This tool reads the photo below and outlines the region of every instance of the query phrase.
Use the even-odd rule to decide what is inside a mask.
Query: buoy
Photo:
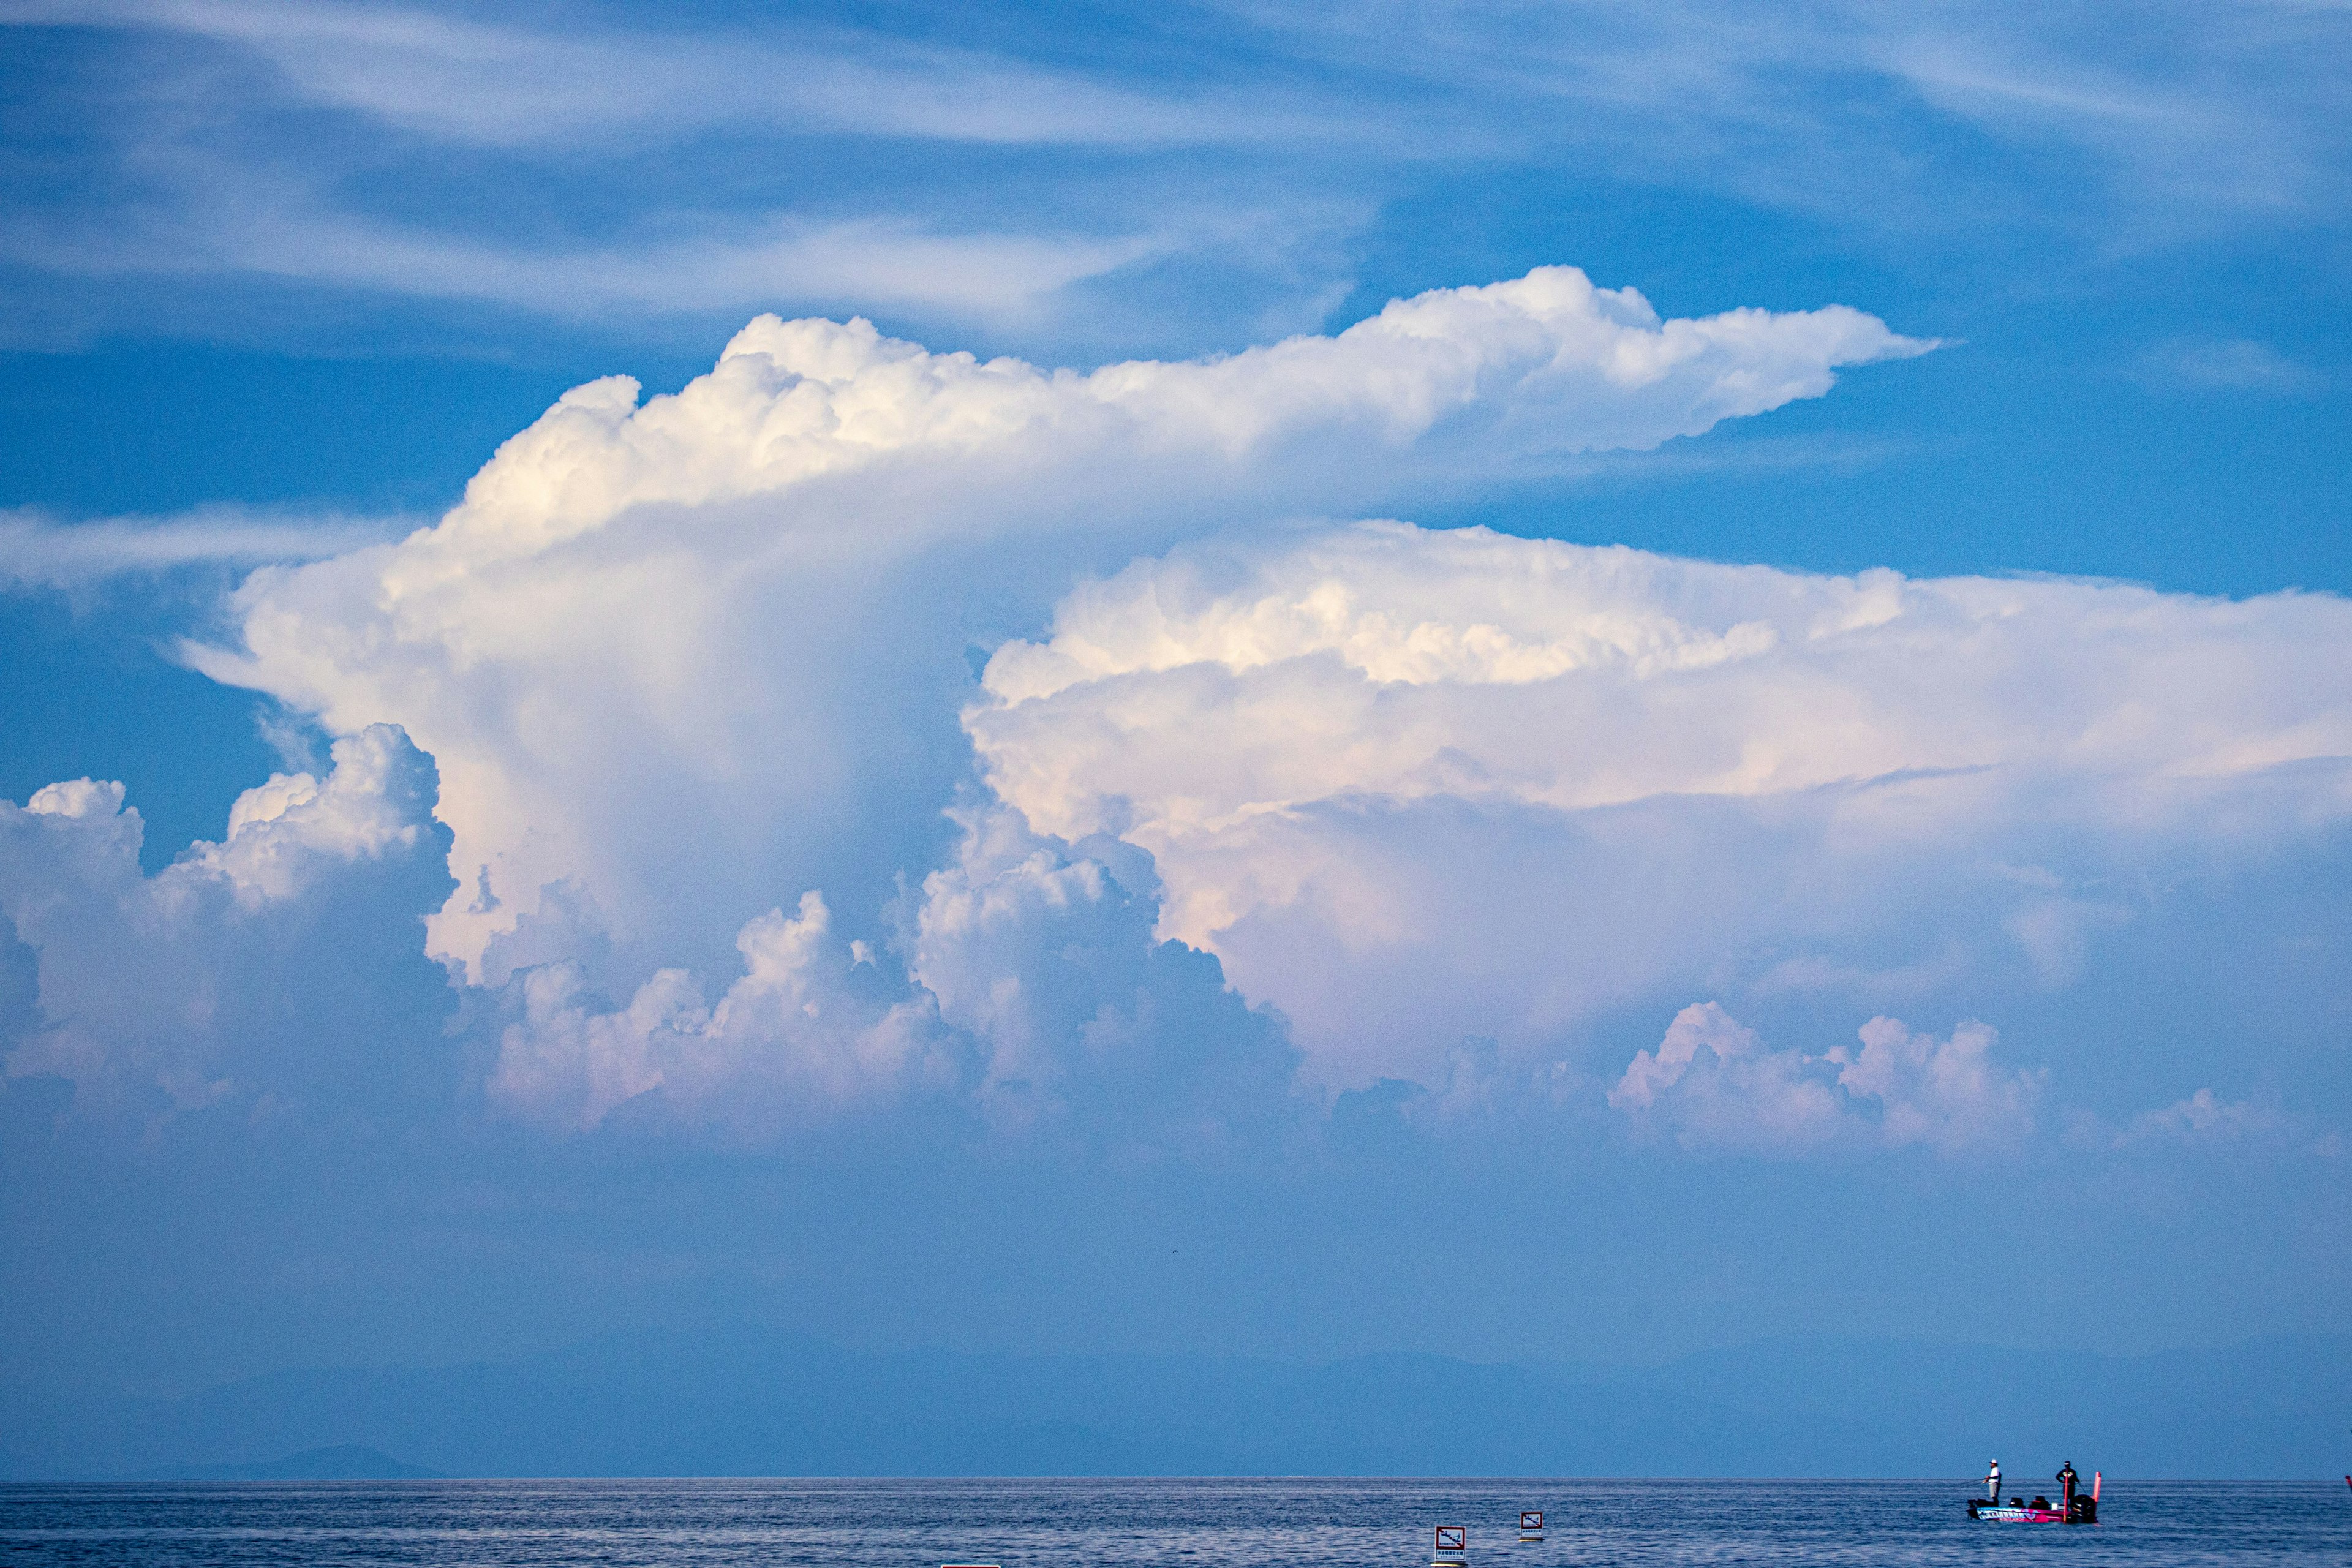
[[[1539,1542],[1543,1540],[1544,1518],[1542,1510],[1521,1510],[1519,1525],[1519,1540],[1523,1542]]]
[[[1435,1528],[1434,1549],[1432,1568],[1466,1568],[1466,1526],[1440,1526]]]

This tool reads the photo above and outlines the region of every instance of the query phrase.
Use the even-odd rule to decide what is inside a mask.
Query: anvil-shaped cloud
[[[1187,547],[1069,595],[1046,638],[1000,648],[967,721],[992,787],[1041,830],[1069,837],[1112,832],[1153,854],[1168,891],[1163,930],[1218,952],[1243,990],[1285,1008],[1322,1072],[1342,1084],[1386,1072],[1424,1079],[1434,1051],[1465,1032],[1532,1044],[1661,991],[1736,981],[1789,988],[1846,975],[1889,934],[1981,973],[2014,959],[2049,985],[2072,980],[2092,933],[2132,916],[2135,887],[2191,858],[2275,858],[2352,816],[2352,604],[2297,594],[2233,603],[2084,582],[1826,576],[1383,522],[1276,540]]]
[[[1547,268],[1508,284],[1427,293],[1341,332],[1198,362],[1118,363],[1086,375],[925,351],[854,322],[759,321],[737,336],[709,375],[643,405],[625,378],[583,385],[499,451],[446,520],[398,544],[253,576],[236,600],[244,647],[191,653],[198,667],[316,714],[335,732],[395,722],[437,761],[462,889],[434,921],[434,947],[480,981],[501,982],[519,959],[568,955],[501,946],[559,884],[642,964],[720,957],[744,919],[814,884],[864,899],[902,867],[889,840],[875,881],[843,887],[894,828],[875,811],[934,819],[947,795],[942,776],[898,799],[909,773],[939,774],[937,731],[950,738],[973,603],[1006,602],[1026,626],[1074,574],[1206,531],[1356,506],[1414,484],[1444,484],[1606,448],[1646,447],[1828,389],[1834,367],[1923,350],[1853,310],[1661,321],[1636,293],[1597,289],[1574,269]]]

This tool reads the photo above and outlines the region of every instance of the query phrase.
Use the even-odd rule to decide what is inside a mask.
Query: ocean
[[[633,1568],[872,1564],[879,1568],[936,1568],[950,1563],[1113,1568],[1148,1564],[1425,1568],[1436,1524],[1466,1526],[1469,1563],[1535,1568],[1621,1564],[2051,1564],[2232,1565],[2352,1561],[2352,1491],[2341,1482],[2107,1482],[2097,1526],[1974,1523],[1964,1516],[1967,1481],[1226,1479],[694,1479],[53,1484],[0,1486],[0,1561],[14,1568],[417,1565],[480,1568],[624,1564]],[[1523,1508],[1546,1511],[1546,1540],[1522,1545],[1517,1525]]]

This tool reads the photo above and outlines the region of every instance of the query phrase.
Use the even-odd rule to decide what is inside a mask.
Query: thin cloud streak
[[[1144,235],[1101,237],[928,231],[911,221],[878,218],[806,224],[714,225],[708,237],[652,247],[564,247],[532,248],[294,205],[271,205],[242,218],[202,210],[184,221],[161,216],[140,243],[130,247],[94,232],[26,231],[0,247],[21,261],[85,275],[129,277],[202,276],[225,271],[434,300],[485,302],[561,321],[670,315],[821,300],[849,300],[867,310],[923,310],[960,318],[1019,319],[1058,290],[1172,247],[1171,237]]]
[[[0,0],[0,21],[82,34],[66,70],[29,82],[20,121],[59,127],[73,181],[20,165],[6,254],[49,278],[213,277],[488,305],[541,318],[611,322],[723,307],[889,311],[1024,326],[1117,268],[1201,264],[1240,284],[1213,342],[1278,318],[1309,329],[1348,288],[1374,215],[1439,167],[1481,174],[1518,167],[1720,195],[1883,237],[2017,230],[2067,237],[2083,255],[2160,246],[2249,226],[2326,223],[2352,206],[2351,23],[2340,13],[2272,6],[2194,15],[2154,7],[2125,52],[2108,13],[2063,10],[2027,20],[1963,4],[1895,17],[1864,9],[1673,7],[1635,16],[1574,5],[1554,15],[1368,5],[1308,16],[1245,4],[1181,14],[1121,48],[1118,68],[1039,62],[1050,42],[999,31],[984,49],[846,28],[544,28],[405,7],[131,0]],[[514,180],[531,199],[484,205],[476,187]],[[106,62],[71,91],[76,60]]]
[[[35,508],[0,511],[0,586],[22,589],[79,590],[121,577],[161,574],[195,567],[248,568],[267,564],[289,564],[327,559],[365,545],[398,537],[418,524],[419,519],[405,517],[359,517],[341,514],[287,518],[225,506],[167,518],[121,517],[68,523]]]
[[[1281,8],[1240,3],[1230,11],[1289,39],[1299,55],[1412,79],[1443,102],[1511,101],[1549,111],[1515,117],[1522,153],[1584,144],[1649,177],[1730,188],[1753,199],[1861,225],[1922,220],[1915,187],[1932,157],[1919,142],[1918,107],[2013,150],[2067,157],[2100,199],[2073,205],[2076,222],[2118,205],[2171,233],[2221,212],[2306,217],[2341,210],[2347,197],[2347,93],[2340,63],[2352,48],[2352,27],[2343,15],[2287,6],[2158,14],[2134,30],[2132,55],[2103,47],[2112,11],[2059,9],[2022,25],[2014,10],[1957,5],[1897,12],[1855,6],[1757,8],[1727,20],[1721,6],[1688,3],[1640,13],[1571,3],[1543,20],[1480,5],[1402,7],[1375,1],[1302,20]]]
[[[21,25],[84,26],[185,34],[243,48],[268,62],[290,93],[304,102],[362,114],[411,132],[458,144],[576,152],[583,140],[688,135],[727,125],[1013,145],[1221,145],[1299,136],[1329,139],[1347,123],[1341,106],[1304,100],[1290,108],[1258,92],[1210,91],[1191,99],[1136,91],[984,52],[910,42],[854,29],[776,28],[700,34],[625,28],[555,33],[398,7],[257,3],[201,5],[162,0],[54,0],[0,9],[0,18]]]
[[[2265,343],[2245,339],[2173,339],[2153,345],[2141,355],[2135,368],[2136,377],[2154,391],[2254,394],[2284,396],[2311,395],[2326,389],[2330,379],[2321,372],[2287,358]]]

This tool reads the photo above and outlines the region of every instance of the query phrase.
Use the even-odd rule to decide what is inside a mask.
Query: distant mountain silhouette
[[[462,1476],[1157,1474],[1970,1476],[1996,1455],[2012,1475],[2030,1478],[2064,1459],[2116,1476],[2252,1478],[2331,1475],[2340,1468],[2343,1407],[2352,1404],[2352,1338],[2274,1338],[2224,1349],[2122,1357],[1806,1336],[1703,1353],[1638,1372],[1479,1364],[1427,1354],[1375,1354],[1318,1366],[1189,1355],[1014,1356],[929,1351],[860,1352],[755,1326],[612,1335],[538,1357],[449,1368],[285,1371],[177,1399],[102,1405],[0,1391],[0,1478],[136,1476],[167,1465],[254,1471],[256,1458],[362,1443]]]
[[[404,1463],[370,1446],[345,1445],[310,1449],[275,1460],[254,1463],[152,1468],[140,1473],[139,1479],[163,1481],[310,1480],[436,1479],[439,1472]]]

